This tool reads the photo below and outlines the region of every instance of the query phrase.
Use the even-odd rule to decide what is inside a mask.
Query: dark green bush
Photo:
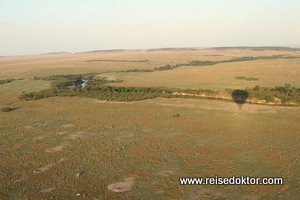
[[[10,112],[12,109],[8,107],[3,107],[2,109],[1,107],[1,112]]]

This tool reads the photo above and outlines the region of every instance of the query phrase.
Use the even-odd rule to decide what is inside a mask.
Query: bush
[[[8,107],[3,107],[2,109],[1,107],[1,112],[10,112],[12,109]]]
[[[249,77],[244,80],[251,81],[259,80],[259,78]]]
[[[252,89],[256,91],[260,90],[260,86],[258,85],[257,85]]]
[[[237,76],[239,77],[235,77],[235,79],[246,79],[246,77],[242,76]]]
[[[235,79],[239,79],[248,81],[252,81],[259,80],[259,78],[250,77],[238,76],[239,77],[235,77]]]

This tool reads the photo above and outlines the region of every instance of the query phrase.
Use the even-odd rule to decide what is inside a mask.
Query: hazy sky
[[[110,49],[128,49],[174,47],[197,47],[220,46],[260,46],[264,45],[275,46],[283,46],[300,45],[300,0],[175,0],[41,0],[0,0],[0,56],[36,54],[65,51],[70,52]]]

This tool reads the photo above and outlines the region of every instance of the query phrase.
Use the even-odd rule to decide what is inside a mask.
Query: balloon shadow
[[[238,104],[240,111],[242,108],[242,106],[246,101],[249,95],[249,93],[245,90],[234,90],[232,93],[232,98],[234,101],[235,102]]]

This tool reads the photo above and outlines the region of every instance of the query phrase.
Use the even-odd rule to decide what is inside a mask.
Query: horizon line
[[[260,46],[254,45],[255,46],[250,45],[232,46],[222,46],[200,47],[202,46],[196,47],[171,47],[151,48],[132,48],[134,49],[128,48],[129,49],[125,48],[107,49],[94,50],[75,52],[61,51],[44,53],[30,54],[16,55],[0,56],[0,58],[7,57],[15,57],[30,56],[47,55],[51,55],[70,54],[91,53],[104,52],[108,52],[132,50],[159,50],[157,51],[162,50],[168,51],[166,50],[176,50],[192,49],[197,50],[194,48],[206,48],[210,49],[223,48],[284,48],[299,49],[300,52],[300,44],[298,45],[290,45],[282,46],[274,45],[276,46],[268,45],[267,46],[265,45]]]

